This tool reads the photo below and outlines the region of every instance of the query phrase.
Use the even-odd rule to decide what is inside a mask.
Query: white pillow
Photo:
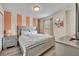
[[[28,31],[22,31],[22,35],[29,36],[27,35],[32,35],[32,33]]]
[[[32,34],[37,34],[37,31],[31,31]]]

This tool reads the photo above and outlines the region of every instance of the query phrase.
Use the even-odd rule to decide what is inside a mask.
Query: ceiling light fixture
[[[38,6],[33,6],[33,11],[39,11],[40,9],[40,7]]]

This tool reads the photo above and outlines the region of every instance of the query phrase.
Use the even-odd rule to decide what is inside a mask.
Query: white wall
[[[2,49],[2,43],[3,31],[3,13],[4,15],[3,11],[4,11],[1,5],[0,6],[0,52]]]
[[[53,30],[55,38],[57,39],[63,36],[67,35],[71,36],[75,34],[76,26],[75,22],[76,24],[76,14],[75,3],[71,4],[70,6],[68,6],[65,8],[61,10],[60,10],[57,12],[47,17],[41,19],[47,20],[46,19],[51,16],[52,18],[53,16]],[[57,28],[55,25],[55,22],[57,18],[58,18],[64,21],[64,27]]]
[[[3,22],[2,19],[3,21],[3,17],[1,13],[0,14],[0,36],[2,34],[3,30],[2,26]]]
[[[67,23],[66,28],[66,34],[71,36],[75,34],[76,34],[76,7],[74,3],[73,5],[66,10],[66,25]]]
[[[17,20],[17,16],[18,14],[22,15],[22,26],[26,26],[26,16],[31,16],[29,15],[21,14],[16,11],[18,10],[11,9],[13,10],[7,9],[4,10],[11,12],[11,30],[12,34],[16,34],[18,32],[16,32]],[[32,25],[32,21],[33,17],[30,17],[30,25]]]
[[[66,8],[60,11],[53,15],[53,25],[54,23],[56,18],[60,18],[60,19],[64,20],[64,27],[62,28],[63,27],[58,28],[54,26],[54,34],[56,39],[57,39],[65,35],[67,35],[71,36],[75,34],[76,32],[76,8],[75,4],[71,4],[73,5],[69,6]]]
[[[3,20],[4,10],[0,4],[0,36],[3,35]]]
[[[66,16],[65,11],[61,11],[53,15],[53,26],[54,28],[53,29],[55,38],[57,39],[61,37],[66,35],[66,24],[65,19],[66,21]],[[56,19],[59,19],[64,21],[64,27],[58,27],[55,25]]]
[[[53,18],[55,20],[56,18],[62,18],[62,20],[64,20],[67,25],[66,24],[64,28],[54,28],[54,33],[57,39],[58,38],[67,34],[67,35],[72,35],[72,34],[75,34],[75,16],[74,15],[75,15],[75,8],[74,8],[75,7],[74,4],[71,4],[70,7],[65,8],[65,9],[61,10],[62,11],[57,12],[51,16],[53,16]],[[26,22],[25,19],[26,19],[26,16],[30,16],[30,15],[26,15],[26,12],[24,12],[23,14],[21,13],[21,10],[17,10],[17,8],[15,9],[15,7],[10,7],[10,6],[7,6],[7,8],[5,7],[5,10],[7,10],[10,11],[12,13],[12,33],[16,33],[16,25],[18,24],[16,22],[17,21],[17,14],[21,14],[22,15],[22,20],[23,22],[22,23],[23,26],[25,26],[27,24],[25,23]],[[32,19],[33,19],[33,17],[31,17],[31,22],[30,22],[30,25],[32,25]],[[67,11],[70,12],[70,15],[69,14],[67,15]],[[20,12],[18,13],[18,11]],[[0,9],[3,10],[3,9]],[[68,16],[68,17],[65,16]],[[68,18],[68,19],[65,18]],[[4,7],[4,6],[3,7]],[[51,12],[51,11],[50,11]],[[69,15],[69,16],[68,15]],[[70,17],[69,16],[70,16]],[[70,18],[70,19],[69,19]],[[69,19],[69,20],[68,19]],[[54,21],[53,22],[54,22]],[[54,23],[53,24],[54,24]]]
[[[17,20],[17,14],[19,13],[15,13],[14,11],[10,12],[12,13],[12,18],[11,16],[12,20],[12,25],[11,23],[12,27],[11,26],[12,29],[11,30],[13,34],[14,34],[18,33],[16,32]],[[31,15],[19,14],[21,15],[22,15],[22,26],[26,26],[26,16],[30,16]],[[30,17],[30,26],[32,26],[32,21],[33,17]]]
[[[2,14],[4,14],[4,10],[2,6],[1,5],[0,3],[0,10]]]

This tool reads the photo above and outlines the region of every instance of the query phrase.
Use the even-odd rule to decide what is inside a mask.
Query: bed
[[[38,33],[36,34],[36,32],[35,33],[32,33],[32,32],[31,33],[28,33],[27,31],[24,30],[24,32],[21,33],[21,36],[19,37],[19,44],[21,48],[21,50],[23,54],[23,56],[38,56],[45,52],[47,50],[50,48],[54,46],[54,37],[46,34],[38,34]],[[28,33],[28,34],[27,33]]]

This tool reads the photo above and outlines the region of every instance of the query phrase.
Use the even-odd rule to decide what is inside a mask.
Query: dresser
[[[60,38],[55,40],[55,44],[56,56],[79,56],[79,40],[74,40],[70,41],[71,37],[69,36],[64,36]]]
[[[17,46],[17,35],[11,35],[9,36],[3,37],[3,49],[5,49],[12,46]]]

